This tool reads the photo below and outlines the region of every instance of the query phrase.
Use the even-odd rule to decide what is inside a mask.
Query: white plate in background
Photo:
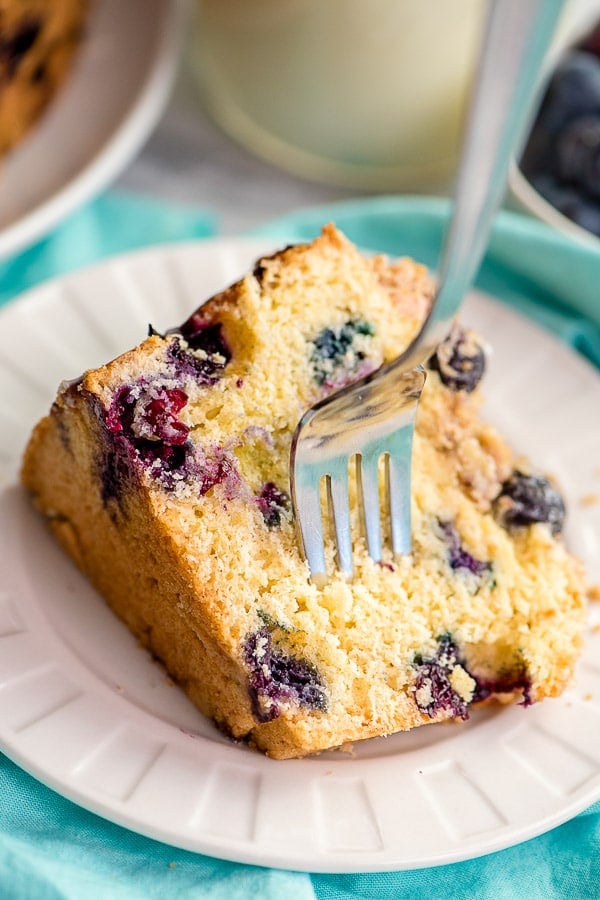
[[[64,83],[36,125],[2,162],[0,169],[0,258],[22,249],[44,235],[64,217],[114,179],[138,151],[157,121],[167,101],[179,60],[185,0],[93,0],[85,28],[82,44]]]
[[[304,760],[275,761],[228,741],[200,714],[121,624],[55,543],[16,482],[19,459],[32,426],[47,410],[60,380],[102,363],[141,340],[150,321],[159,331],[184,320],[200,301],[247,270],[258,256],[274,248],[261,240],[221,240],[150,249],[126,255],[43,285],[0,311],[0,644],[0,749],[39,780],[103,817],[166,843],[230,860],[301,870],[343,872],[405,869],[449,863],[506,848],[556,826],[600,798],[600,633],[590,630],[575,684],[561,697],[529,708],[496,706],[474,712],[469,723],[438,725],[357,744],[353,753],[330,752]],[[600,378],[593,368],[537,326],[490,298],[475,293],[467,300],[462,317],[492,341],[494,350],[487,378],[488,415],[518,447],[560,477],[570,510],[567,540],[588,565],[591,577],[600,582],[600,504],[582,504],[583,497],[600,489]]]

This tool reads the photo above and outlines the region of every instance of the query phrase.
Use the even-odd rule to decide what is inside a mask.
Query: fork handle
[[[488,12],[467,129],[465,133],[454,195],[453,213],[445,238],[438,275],[439,289],[430,313],[420,332],[406,350],[390,367],[406,369],[423,362],[448,335],[455,314],[478,269],[487,244],[493,219],[503,197],[511,157],[520,147],[530,115],[543,59],[554,31],[564,0],[488,0]]]

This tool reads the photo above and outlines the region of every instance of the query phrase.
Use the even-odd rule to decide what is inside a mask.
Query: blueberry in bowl
[[[561,231],[594,244],[600,236],[600,19],[563,53],[547,82],[540,105],[518,164],[513,165],[510,179],[512,194],[519,205]]]

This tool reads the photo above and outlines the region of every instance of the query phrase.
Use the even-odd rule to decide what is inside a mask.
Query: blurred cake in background
[[[0,155],[4,154],[16,144],[41,114],[70,69],[74,53],[80,43],[88,0],[0,0]]]

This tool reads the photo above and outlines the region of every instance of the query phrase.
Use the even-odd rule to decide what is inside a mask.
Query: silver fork
[[[314,581],[327,580],[321,486],[324,477],[327,485],[327,504],[333,524],[338,567],[346,578],[353,575],[349,488],[349,461],[356,457],[356,480],[361,518],[369,555],[378,562],[382,557],[381,515],[378,469],[382,456],[384,460],[386,502],[393,554],[411,552],[410,489],[412,441],[417,408],[426,375],[421,365],[448,335],[455,313],[478,268],[486,247],[492,222],[503,195],[510,158],[522,138],[537,85],[540,70],[563,0],[489,0],[485,32],[455,188],[452,219],[444,242],[435,301],[420,332],[401,356],[306,411],[296,430],[291,447],[291,483],[292,503],[302,545]]]

